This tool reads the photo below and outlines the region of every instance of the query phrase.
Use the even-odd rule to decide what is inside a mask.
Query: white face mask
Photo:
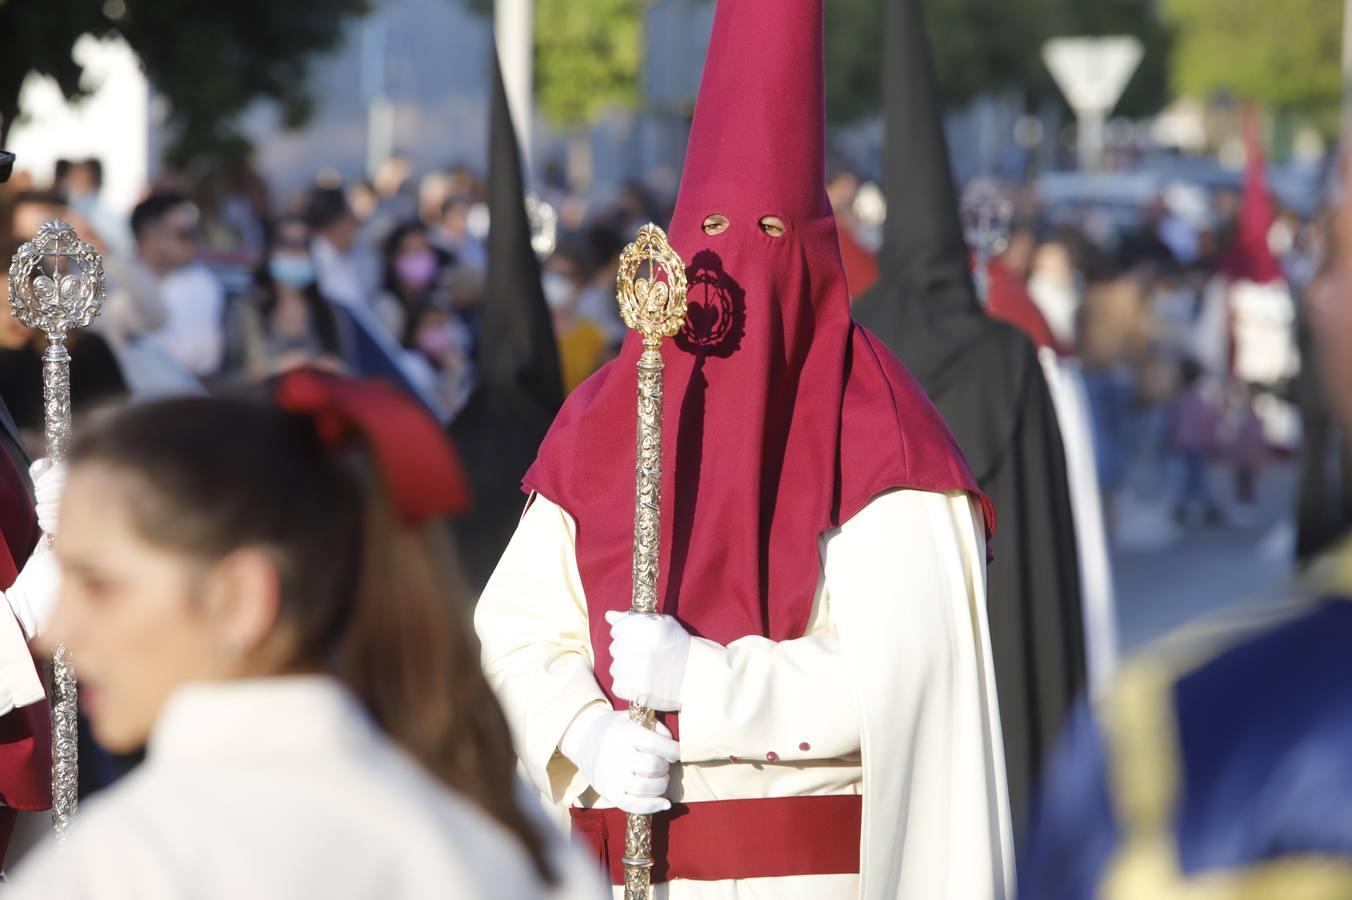
[[[576,289],[572,280],[565,276],[556,272],[547,271],[542,274],[542,286],[547,304],[551,310],[558,310],[563,309],[571,305],[576,295]]]

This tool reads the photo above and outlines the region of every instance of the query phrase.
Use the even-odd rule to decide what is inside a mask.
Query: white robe
[[[144,765],[80,809],[64,847],[45,846],[19,866],[5,900],[170,900],[340,898],[495,900],[499,898],[590,900],[606,895],[578,851],[556,841],[557,857],[567,874],[565,887],[552,896],[544,890],[519,844],[475,806],[442,786],[380,732],[354,697],[333,680],[315,676],[195,685],[176,692],[156,726]]]
[[[804,637],[778,643],[758,637],[744,637],[726,648],[696,639],[683,685],[680,765],[674,768],[668,796],[679,802],[765,797],[864,794],[860,874],[749,879],[736,882],[675,881],[654,890],[654,900],[831,900],[835,898],[1001,898],[1009,895],[1013,869],[1005,772],[985,610],[985,550],[978,514],[967,496],[895,490],[879,496],[844,526],[821,536],[817,545],[824,565]],[[605,806],[557,748],[562,735],[581,709],[606,702],[594,676],[586,603],[574,551],[575,522],[546,498],[535,497],[479,602],[476,617],[487,672],[506,709],[526,774],[564,817],[569,806]]]
[[[1108,687],[1118,663],[1119,651],[1114,589],[1101,494],[1095,458],[1090,407],[1081,369],[1075,361],[1059,359],[1053,350],[1045,347],[1039,351],[1039,358],[1052,399],[1062,439],[1075,530],[1082,599],[1082,615],[1090,694],[1097,697]]]

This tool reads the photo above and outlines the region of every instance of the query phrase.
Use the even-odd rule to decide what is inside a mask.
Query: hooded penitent
[[[1086,677],[1075,537],[1061,435],[1034,344],[1014,328],[985,315],[974,291],[933,78],[933,71],[919,0],[889,0],[885,72],[886,155],[884,185],[889,204],[879,285],[855,303],[854,316],[887,343],[916,377],[954,433],[982,487],[1000,512],[1000,532],[988,578],[988,610],[1012,806],[1017,823],[1024,811],[1028,791]]]
[[[689,325],[666,344],[660,599],[667,611],[696,635],[724,644],[751,634],[785,641],[803,634],[821,573],[817,539],[890,488],[976,491],[976,485],[955,445],[923,393],[889,350],[852,321],[832,211],[824,187],[823,0],[719,0],[670,239],[687,266],[691,286]],[[602,614],[630,606],[636,416],[636,364],[642,344],[631,334],[618,357],[570,395],[524,484],[563,507],[577,522],[577,562],[586,594],[598,680],[609,693],[609,628]],[[726,230],[708,235],[703,225],[709,216],[726,217]],[[767,215],[783,220],[783,236],[772,236],[761,223]]]
[[[490,130],[488,265],[478,361],[478,384],[468,404],[452,425],[452,436],[461,452],[475,499],[471,513],[455,523],[457,541],[468,579],[475,590],[482,589],[516,528],[521,510],[520,483],[564,398],[557,348],[526,211],[521,156],[495,52]]]
[[[1241,214],[1233,241],[1220,266],[1221,274],[1234,281],[1244,280],[1260,284],[1269,284],[1283,277],[1281,264],[1269,243],[1269,234],[1276,220],[1276,216],[1266,177],[1266,165],[1257,115],[1249,111],[1244,122],[1247,160],[1243,188]]]

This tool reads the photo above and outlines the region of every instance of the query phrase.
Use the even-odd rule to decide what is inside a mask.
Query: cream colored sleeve
[[[834,629],[781,643],[759,637],[744,637],[725,647],[704,639],[693,638],[682,689],[683,706],[678,720],[682,763],[735,759],[786,762],[847,757],[859,753],[860,737],[856,704],[845,700],[851,692],[850,677]]]
[[[557,805],[569,805],[587,786],[574,765],[558,752],[559,741],[578,713],[595,703],[610,706],[594,677],[586,604],[575,556],[575,525],[562,509],[539,495],[535,496],[479,600],[474,623],[482,645],[484,671],[505,709],[523,768],[536,787]]]
[[[33,622],[41,615],[50,612],[50,604],[42,610],[34,609],[17,582],[5,594],[6,605],[0,611],[0,717],[14,710],[45,700],[44,686],[28,646],[23,618]],[[55,562],[46,540],[40,539],[28,561],[23,565],[49,566],[54,577]],[[51,581],[39,586],[55,595],[56,586]],[[29,624],[30,629],[36,631],[36,627]]]

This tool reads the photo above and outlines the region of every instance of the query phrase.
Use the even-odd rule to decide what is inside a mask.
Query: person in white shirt
[[[164,323],[150,337],[170,359],[188,373],[200,377],[214,375],[219,371],[224,357],[224,319],[225,294],[220,282],[205,266],[197,262],[200,213],[184,194],[174,192],[154,193],[136,207],[132,215],[132,229],[136,239],[138,259],[156,280],[166,317]]]
[[[350,307],[365,309],[374,305],[375,287],[371,273],[365,270],[358,240],[360,228],[342,190],[321,188],[312,193],[305,209],[305,219],[313,234],[311,251],[321,292],[335,302]]]
[[[66,645],[79,664],[83,705],[96,737],[114,752],[149,745],[145,763],[81,808],[63,846],[45,846],[20,866],[6,898],[409,898],[595,899],[601,887],[585,863],[523,802],[507,725],[478,665],[478,650],[441,528],[442,518],[464,508],[469,496],[454,455],[437,422],[393,387],[300,369],[282,377],[266,400],[182,398],[135,407],[99,424],[74,447],[56,534],[63,586],[46,638]]]

